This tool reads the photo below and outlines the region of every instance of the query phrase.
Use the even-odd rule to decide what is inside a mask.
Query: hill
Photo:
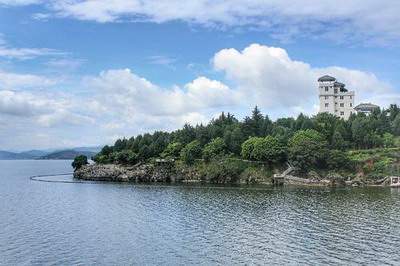
[[[32,157],[23,153],[18,153],[6,151],[0,151],[0,160],[13,160],[28,159],[32,159]]]
[[[96,152],[88,151],[67,150],[66,150],[61,150],[63,151],[57,151],[40,157],[39,159],[49,160],[54,160],[58,159],[63,160],[73,159],[77,156],[80,155],[84,155],[90,158],[95,155],[96,155]]]

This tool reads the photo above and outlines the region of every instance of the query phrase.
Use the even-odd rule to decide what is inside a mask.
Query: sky
[[[339,0],[333,1],[285,0],[193,0],[189,1],[173,0],[0,0],[0,150],[23,150],[105,145],[112,143],[118,138],[162,130],[172,131],[188,123],[193,125],[205,123],[223,111],[232,113],[240,120],[256,105],[273,119],[303,114],[311,115],[318,113],[317,78],[326,74],[334,76],[356,94],[355,103],[370,102],[386,107],[393,103],[400,104],[400,19],[400,0]]]

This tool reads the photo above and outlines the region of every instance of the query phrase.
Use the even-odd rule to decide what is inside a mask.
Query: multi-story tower
[[[355,113],[354,106],[354,91],[349,91],[345,88],[345,84],[337,82],[336,78],[326,75],[318,78],[319,88],[319,93],[320,107],[319,112],[321,113],[325,112],[333,114],[341,118],[348,119],[352,113]]]

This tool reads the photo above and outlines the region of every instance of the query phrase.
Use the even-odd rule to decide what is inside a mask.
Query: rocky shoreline
[[[177,182],[181,181],[181,178],[178,178],[176,173],[173,168],[167,167],[157,167],[152,164],[140,164],[133,166],[125,166],[113,164],[92,164],[83,166],[79,169],[74,172],[74,178],[83,180],[98,181],[121,182]]]
[[[199,172],[192,168],[186,168],[178,167],[173,163],[156,164],[152,163],[142,163],[132,166],[126,166],[114,164],[92,164],[83,166],[74,172],[74,178],[82,180],[95,181],[120,182],[145,183],[207,183],[230,184],[259,184],[268,185],[272,184],[272,180],[262,179],[254,179],[249,183],[249,177],[233,181],[228,179],[215,180],[211,180],[206,177],[202,176]],[[304,186],[350,186],[359,185],[364,186],[369,184],[362,182],[346,181],[339,175],[334,175],[323,178],[318,176],[314,173],[310,178],[301,178],[291,175],[285,175],[285,185]]]

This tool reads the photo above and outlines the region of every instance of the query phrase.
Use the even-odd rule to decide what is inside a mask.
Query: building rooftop
[[[340,82],[337,82],[337,80],[334,84],[334,86],[339,87],[345,87],[345,84]]]
[[[318,82],[335,81],[337,80],[333,77],[328,75],[325,75],[321,77],[318,79]]]
[[[371,103],[361,103],[354,108],[356,111],[360,111],[363,112],[367,111],[369,112],[379,108],[379,106]]]
[[[340,82],[337,82],[337,80],[334,84],[335,87],[339,87],[341,92],[347,92],[349,91],[345,88],[345,84]]]

